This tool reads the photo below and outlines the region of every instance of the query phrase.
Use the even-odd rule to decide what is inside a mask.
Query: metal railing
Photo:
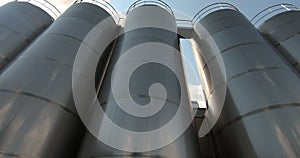
[[[119,24],[121,19],[119,16],[119,15],[115,8],[108,2],[104,0],[76,0],[74,3],[74,4],[77,3],[87,2],[88,3],[94,4],[102,8],[108,12],[113,18],[115,20],[116,24]]]
[[[165,9],[172,15],[175,17],[174,13],[171,7],[166,3],[160,0],[139,0],[135,2],[128,8],[128,9],[126,13],[127,14],[132,10],[137,7],[148,5],[154,5],[159,6]]]
[[[56,18],[61,15],[61,13],[59,9],[57,8],[51,3],[47,0],[16,0],[14,1],[23,2],[27,2],[37,6],[38,7],[42,9],[52,16],[54,18]]]
[[[226,9],[230,9],[232,10],[239,11],[235,6],[229,3],[223,2],[217,2],[219,3],[214,3],[210,5],[207,6],[201,10],[193,17],[192,22],[194,24],[198,22],[205,16],[215,11]]]
[[[299,10],[300,9],[296,6],[292,4],[284,3],[280,3],[282,4],[277,4],[266,8],[257,14],[250,20],[253,25],[257,26],[266,20],[278,14],[289,11],[295,10]]]

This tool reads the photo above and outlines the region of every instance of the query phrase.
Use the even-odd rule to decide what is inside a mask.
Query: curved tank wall
[[[281,54],[285,57],[292,66],[296,68],[299,73],[300,71],[300,64],[299,66],[300,58],[300,44],[299,46],[300,40],[300,11],[292,10],[294,11],[290,11],[278,14],[267,20],[260,26],[259,27],[260,32],[271,42],[274,47],[278,49]]]
[[[49,15],[44,11],[36,6],[26,2],[11,2],[0,7],[0,70],[5,66],[28,45],[42,32],[53,22],[53,20],[50,15]]]
[[[168,61],[175,65],[174,69],[178,70],[180,78],[184,78],[180,51],[167,52],[163,49],[150,48],[146,46],[138,49],[141,45],[149,43],[158,43],[169,46],[175,50],[179,50],[179,40],[176,31],[177,27],[173,16],[163,8],[153,5],[145,5],[137,7],[129,12],[126,19],[126,23],[124,28],[125,33],[120,35],[119,37],[100,91],[99,101],[110,120],[119,127],[135,132],[145,132],[157,129],[165,125],[174,115],[178,109],[180,96],[180,84],[182,84],[182,98],[186,109],[191,110],[189,104],[186,87],[185,83],[179,83],[173,72],[168,68],[156,63],[150,61],[160,59],[164,61]],[[80,150],[78,157],[82,158],[89,157],[105,157],[109,158],[116,157],[156,157],[189,158],[199,158],[197,139],[193,126],[190,126],[180,137],[170,144],[162,148],[146,152],[128,152],[116,149],[105,144],[95,138],[91,133],[87,132]],[[138,117],[130,114],[122,110],[118,105],[112,93],[112,87],[111,83],[113,71],[118,60],[121,60],[125,58],[128,60],[121,62],[123,67],[130,67],[131,63],[147,62],[135,70],[131,75],[129,84],[130,94],[135,102],[143,105],[149,103],[150,99],[148,92],[150,85],[156,83],[162,84],[166,89],[168,96],[162,109],[153,115],[148,117]],[[162,137],[164,133],[153,138],[145,138],[145,142],[138,144],[131,143],[134,139],[135,135],[129,136],[126,140],[118,143],[125,144],[129,150],[134,150],[137,145],[142,146],[147,146],[153,144],[158,141],[166,139]],[[126,53],[139,53],[129,58],[123,57]],[[120,78],[113,78],[118,80],[117,83],[124,83],[125,77]],[[126,86],[120,84],[118,87],[121,92]],[[181,122],[178,122],[178,129],[182,126]],[[175,128],[174,131],[169,131],[170,135],[177,130]],[[157,94],[159,99],[162,99],[160,94]],[[109,129],[110,127],[103,127],[99,127]],[[139,54],[145,54],[140,56]],[[115,131],[111,131],[113,134]]]
[[[274,48],[269,45],[250,22],[240,12],[228,9],[224,9],[209,14],[200,20],[196,25],[195,30],[201,35],[194,40],[197,41],[202,63],[202,70],[205,76],[212,77],[218,77],[218,72],[213,69],[219,70],[221,66],[225,66],[226,77],[225,82],[221,80],[212,80],[214,83],[209,82],[206,91],[209,102],[214,103],[214,100],[218,100],[223,95],[216,92],[226,86],[225,101],[222,113],[217,123],[214,127],[214,131],[217,143],[221,150],[222,156],[230,158],[235,157],[300,157],[299,147],[300,131],[299,126],[300,98],[299,93],[300,79],[289,67],[277,53]],[[213,112],[214,108],[220,108],[220,105],[210,104],[208,108],[209,113]],[[210,36],[201,36],[204,30],[208,32]],[[220,64],[221,63],[218,59],[222,59],[224,65]]]
[[[113,19],[105,10],[95,5],[88,3],[79,3],[73,5],[68,9],[36,40],[4,71],[0,77],[0,155],[6,157],[35,157],[52,158],[75,157],[82,139],[85,129],[75,109],[72,93],[72,73],[74,60],[80,46],[85,47],[85,53],[87,58],[91,58],[102,55],[99,51],[102,39],[113,37],[117,27]],[[92,42],[86,43],[83,40],[92,29],[106,18],[112,19],[107,21],[105,27],[99,27]],[[84,76],[84,70],[73,70],[78,71]]]

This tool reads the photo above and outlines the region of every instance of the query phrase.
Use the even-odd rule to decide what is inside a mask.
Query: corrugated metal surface
[[[0,132],[0,154],[4,157],[46,157],[52,158],[75,157],[78,151],[85,128],[77,114],[74,104],[72,92],[72,75],[74,59],[80,46],[85,47],[87,57],[99,56],[97,40],[101,41],[102,36],[102,32],[111,31],[115,31],[116,27],[115,23],[99,29],[94,42],[84,43],[83,41],[87,34],[100,22],[110,16],[105,10],[95,5],[87,3],[80,3],[72,6],[52,24],[50,28],[19,56],[15,62],[6,69],[0,77]],[[84,75],[84,69],[80,72]]]
[[[300,109],[299,104],[300,98],[299,93],[300,81],[298,77],[280,57],[278,56],[273,47],[268,44],[251,23],[239,12],[228,9],[213,12],[206,16],[197,24],[196,30],[199,34],[204,31],[198,26],[202,25],[208,32],[211,36],[200,37],[196,40],[201,51],[203,64],[201,68],[207,76],[214,77],[221,76],[215,73],[220,72],[218,67],[223,66],[219,61],[221,58],[224,64],[226,75],[225,82],[221,80],[212,80],[217,82],[210,83],[206,90],[208,94],[209,103],[213,103],[223,95],[217,92],[226,87],[225,102],[222,113],[214,129],[218,146],[219,146],[224,157],[230,158],[235,157],[300,157],[299,149],[300,145],[298,141],[300,137],[299,120]],[[207,112],[211,112],[215,108],[220,108],[221,105],[210,104]]]
[[[164,9],[154,5],[145,5],[131,10],[127,17],[126,25],[124,29],[126,32],[119,37],[107,72],[103,84],[99,97],[99,101],[109,118],[113,123],[122,128],[131,131],[140,133],[154,130],[163,127],[172,119],[179,108],[180,100],[182,98],[186,109],[191,109],[187,96],[187,92],[185,83],[179,83],[179,80],[169,68],[160,64],[150,62],[154,60],[160,59],[164,61],[172,61],[181,78],[184,78],[180,51],[174,51],[166,60],[164,54],[169,54],[159,47],[143,47],[142,45],[150,42],[163,44],[173,48],[179,50],[179,40],[177,34],[171,31],[176,31],[176,25],[174,17]],[[128,152],[116,149],[105,144],[96,139],[92,134],[86,133],[80,152],[79,157],[148,157],[199,158],[199,149],[197,143],[197,138],[192,125],[180,137],[170,144],[162,148],[147,152],[133,152],[139,147],[145,147],[153,145],[157,142],[166,140],[165,135],[171,135],[184,126],[182,122],[178,122],[177,128],[173,130],[171,129],[166,133],[162,133],[152,138],[142,138],[139,140],[146,140],[142,143],[134,144],[137,135],[131,135],[126,138],[118,139],[120,146],[132,151]],[[146,62],[151,61],[139,67],[131,74],[130,81],[129,86],[130,94],[135,102],[142,105],[149,103],[150,99],[148,90],[152,84],[159,83],[164,86],[168,95],[164,107],[152,116],[146,117],[137,117],[127,113],[120,108],[113,95],[111,82],[112,78],[113,69],[118,60],[121,60],[125,58],[128,60],[121,62],[123,67],[130,67],[131,64],[145,61]],[[121,84],[126,80],[126,75],[121,78],[113,78],[118,84],[121,92],[126,86]],[[139,53],[132,58],[126,58],[124,55],[125,53]],[[111,138],[116,131],[110,130],[111,135],[105,138]],[[104,126],[99,128],[111,129],[110,127]],[[163,96],[158,92],[158,95],[158,99]],[[174,28],[169,30],[162,28]],[[123,98],[126,100],[130,100],[130,98]],[[143,53],[148,55],[138,55]]]
[[[17,55],[27,46],[42,32],[54,21],[46,12],[39,8],[29,3],[23,2],[11,2],[0,7],[0,70],[4,67]]]
[[[284,56],[293,67],[297,69],[298,72],[300,72],[300,64],[299,66],[300,58],[300,52],[299,54],[300,47],[299,42],[300,44],[300,11],[293,10],[295,11],[290,11],[281,13],[272,17],[264,22],[259,28],[259,29],[266,38],[272,43],[274,47],[278,49],[280,53]]]

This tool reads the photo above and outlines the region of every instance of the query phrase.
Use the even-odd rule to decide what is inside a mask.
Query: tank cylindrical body
[[[85,128],[77,114],[74,104],[72,92],[72,77],[73,65],[77,52],[80,47],[85,47],[85,53],[87,58],[101,55],[99,51],[99,43],[101,43],[101,38],[110,38],[103,35],[113,34],[117,30],[117,25],[107,11],[93,4],[87,3],[78,3],[73,5],[68,9],[36,40],[4,71],[0,77],[0,155],[11,157],[37,157],[52,158],[75,157],[78,151]],[[106,18],[112,19],[106,22],[106,27],[99,27],[92,42],[86,43],[84,40],[88,33]],[[73,70],[78,71],[84,76],[83,70]]]
[[[284,12],[274,16],[267,20],[260,26],[259,25],[259,29],[264,36],[271,42],[274,47],[278,49],[280,53],[284,56],[293,67],[297,69],[298,72],[300,72],[300,64],[299,66],[300,58],[300,44],[299,46],[300,40],[300,11],[294,10],[290,11]]]
[[[139,140],[146,140],[141,143],[134,143],[139,135],[145,132],[151,132],[165,126],[172,119],[179,108],[181,99],[184,104],[184,108],[190,115],[191,108],[187,96],[186,83],[179,83],[179,78],[184,78],[181,56],[179,49],[179,39],[175,29],[177,29],[174,16],[165,9],[155,5],[144,5],[135,8],[128,13],[124,30],[119,37],[103,82],[99,97],[99,101],[109,119],[117,126],[136,134],[130,135],[122,134],[128,138],[121,137],[117,145],[121,145],[126,151],[114,146],[112,147],[96,139],[91,133],[87,132],[80,150],[79,158],[92,157],[105,157],[109,158],[116,157],[156,157],[189,158],[195,158],[199,157],[197,139],[193,126],[187,126],[187,130],[174,141],[160,148],[146,151],[134,150],[138,148],[151,146],[155,148],[156,143],[164,140],[183,126],[182,122],[177,122],[176,129],[169,129],[168,132],[163,132],[152,137],[144,137]],[[123,103],[127,104],[130,99],[127,95],[115,95],[112,90],[115,86],[117,91],[124,91],[125,88],[129,88],[130,96],[135,103],[129,103],[129,108],[137,104],[142,107],[150,102],[154,100],[162,100],[164,103],[163,107],[156,113],[150,116],[144,117],[137,116],[121,108]],[[167,96],[165,101],[163,98],[163,93],[151,93],[151,86],[158,83],[165,87]],[[119,96],[126,96],[119,106],[117,100]],[[105,137],[110,138],[114,137],[115,130],[111,130],[110,134]],[[136,68],[131,67],[137,63],[143,63]],[[174,66],[170,68],[164,65],[164,62]],[[115,68],[118,70],[122,68],[122,72],[114,72]],[[110,129],[110,126],[104,126],[101,128]],[[125,74],[119,78],[117,73]],[[125,82],[129,74],[129,83]],[[134,70],[132,73],[123,71]],[[172,69],[178,73],[177,77]],[[163,63],[158,63],[159,59]],[[127,83],[129,87],[125,87]],[[153,105],[158,107],[158,104]],[[165,134],[169,135],[164,137]]]
[[[300,131],[299,127],[300,109],[299,105],[300,97],[300,89],[295,87],[300,87],[300,79],[289,67],[277,53],[274,48],[269,45],[250,22],[238,11],[227,9],[211,12],[196,24],[196,31],[200,35],[197,40],[199,48],[203,54],[201,55],[203,64],[201,68],[205,76],[218,77],[213,70],[217,67],[225,66],[226,77],[225,81],[212,79],[213,83],[208,82],[209,85],[207,89],[208,103],[212,103],[224,95],[225,101],[222,113],[214,128],[217,143],[221,150],[222,155],[229,158],[236,157],[300,157],[299,147]],[[214,108],[222,108],[222,106],[210,104],[208,109],[208,113],[213,113]],[[222,94],[215,94],[221,89],[225,87],[226,91]],[[201,37],[204,28],[210,35]]]
[[[42,32],[53,22],[53,20],[50,15],[49,15],[44,11],[38,7],[29,3],[25,2],[11,2],[0,7],[0,68],[1,69],[6,65],[38,36]]]

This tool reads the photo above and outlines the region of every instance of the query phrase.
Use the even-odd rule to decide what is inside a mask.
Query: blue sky
[[[165,2],[175,10],[180,11],[190,16],[194,16],[197,12],[206,6],[213,3],[218,2],[227,2],[232,4],[239,8],[239,10],[243,13],[249,18],[251,18],[257,13],[263,9],[271,5],[281,3],[290,3],[294,4],[299,7],[300,7],[300,1],[298,0],[290,0],[286,1],[278,0],[225,0],[221,1],[207,0],[164,0],[164,2]],[[111,0],[110,2],[117,10],[122,11],[126,11],[131,4],[135,2],[135,0]]]
[[[271,5],[281,3],[290,3],[294,4],[299,7],[300,7],[300,0],[284,0],[286,1],[278,0],[224,0],[220,1],[212,0],[162,0],[165,2],[173,8],[173,10],[176,10],[186,14],[192,17],[200,10],[206,6],[213,3],[218,2],[227,2],[232,4],[239,8],[240,11],[249,18],[251,18],[257,13],[263,9]],[[113,7],[119,11],[126,11],[130,5],[136,1],[137,0],[105,0],[110,2],[113,6]],[[47,0],[53,4],[62,11],[72,4],[76,0]],[[13,0],[1,0],[0,5],[2,5]],[[42,1],[44,0],[40,0],[38,1]]]

